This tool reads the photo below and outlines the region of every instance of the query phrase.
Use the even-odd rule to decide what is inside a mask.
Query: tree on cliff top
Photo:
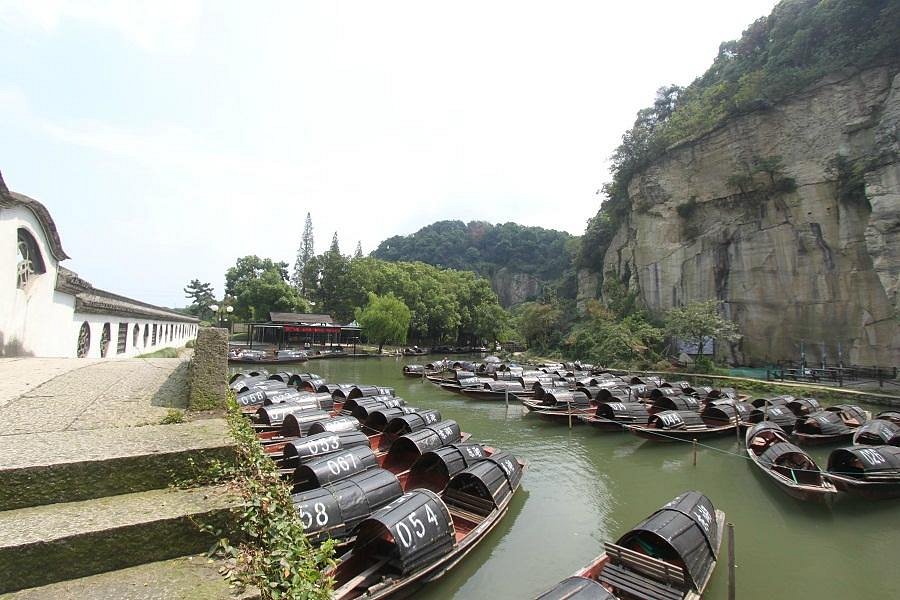
[[[400,343],[405,343],[412,313],[404,303],[391,293],[381,296],[369,292],[368,297],[368,303],[364,309],[356,308],[356,318],[363,332],[369,341],[379,343],[379,354],[385,343],[391,342]]]
[[[715,341],[730,342],[738,341],[741,337],[737,324],[719,315],[719,301],[708,301],[706,302],[693,302],[685,306],[672,309],[666,314],[666,330],[670,335],[694,344],[699,355],[706,340],[711,339]]]
[[[803,89],[827,75],[845,69],[862,69],[877,65],[893,65],[894,74],[900,57],[900,3],[895,0],[784,0],[777,5],[769,16],[758,19],[747,28],[740,39],[722,43],[711,67],[685,89],[672,86],[660,88],[652,106],[639,111],[633,127],[625,133],[611,160],[612,181],[602,187],[606,198],[597,215],[590,220],[582,242],[579,265],[597,270],[613,236],[631,208],[627,188],[632,177],[662,155],[669,146],[707,131],[731,117],[756,110],[767,110],[774,103]]]

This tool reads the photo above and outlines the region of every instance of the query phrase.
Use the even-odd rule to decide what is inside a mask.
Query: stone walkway
[[[121,427],[158,423],[170,407],[185,407],[187,402],[188,386],[187,359],[139,359],[101,360],[22,358],[18,359],[0,359],[0,437],[33,433]]]

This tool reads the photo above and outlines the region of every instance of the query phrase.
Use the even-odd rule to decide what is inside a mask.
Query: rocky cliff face
[[[497,294],[501,305],[506,307],[539,297],[543,283],[539,278],[529,274],[520,272],[514,272],[505,267],[497,270],[491,278],[491,287]]]
[[[836,75],[772,108],[734,118],[704,136],[678,144],[629,183],[632,212],[604,256],[603,272],[613,271],[639,288],[646,306],[659,311],[694,300],[722,299],[727,314],[741,325],[745,338],[724,352],[733,361],[756,363],[797,357],[803,341],[810,360],[817,360],[823,344],[830,362],[835,360],[839,343],[846,361],[861,364],[900,365],[900,161],[900,75],[896,66]],[[856,182],[867,198],[854,200],[846,191],[850,174],[835,167],[837,155],[845,157],[844,164],[859,164]],[[752,165],[775,163],[778,167],[753,171]],[[597,285],[585,280],[584,291]]]

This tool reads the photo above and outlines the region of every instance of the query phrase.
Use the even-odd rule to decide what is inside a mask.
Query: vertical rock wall
[[[722,299],[727,314],[741,325],[745,339],[725,351],[729,359],[741,362],[758,363],[798,357],[801,341],[810,360],[818,360],[822,347],[833,362],[839,343],[846,359],[858,364],[900,365],[900,337],[898,297],[900,286],[900,167],[898,145],[900,114],[900,79],[895,68],[880,68],[836,75],[770,109],[737,117],[699,138],[678,144],[629,183],[632,212],[605,255],[603,269],[629,278],[649,308],[660,311],[694,300]],[[832,161],[838,154],[865,166],[865,189],[868,202],[850,202],[839,194]],[[752,163],[778,156],[782,165],[778,173],[750,173]],[[737,174],[748,178],[740,190],[728,182]]]

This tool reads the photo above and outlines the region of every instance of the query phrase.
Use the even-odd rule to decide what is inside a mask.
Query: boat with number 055
[[[683,600],[699,600],[715,568],[723,534],[725,516],[723,512],[715,509],[710,500],[700,492],[690,491],[680,495],[662,507],[625,534],[615,543],[604,543],[605,551],[587,566],[539,596],[538,600],[611,600],[622,599]]]
[[[377,510],[359,524],[356,530],[356,540],[352,548],[328,574],[334,581],[333,599],[338,600],[361,599],[376,600],[400,593],[408,594],[424,584],[439,578],[461,561],[499,522],[508,511],[510,500],[519,487],[524,465],[508,453],[500,453],[477,462],[453,476],[442,493],[420,488],[408,491],[399,498]]]

